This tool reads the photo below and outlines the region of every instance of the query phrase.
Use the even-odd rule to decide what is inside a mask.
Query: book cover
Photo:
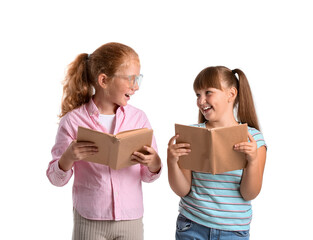
[[[143,152],[143,146],[151,146],[153,133],[152,129],[145,128],[126,131],[121,132],[115,135],[109,134],[86,128],[82,127],[78,127],[77,141],[86,141],[93,142],[97,145],[99,152],[85,159],[87,161],[103,164],[108,166],[116,170],[127,167],[138,163],[130,160],[132,153],[136,151]]]
[[[180,135],[176,142],[178,143],[184,142],[191,144],[191,151],[188,156],[181,156],[178,162],[181,168],[189,169],[195,171],[216,174],[234,170],[243,169],[246,165],[246,161],[244,153],[237,152],[233,150],[233,146],[238,143],[248,141],[248,133],[247,124],[241,124],[236,126],[210,129],[190,126],[175,124],[175,133]]]

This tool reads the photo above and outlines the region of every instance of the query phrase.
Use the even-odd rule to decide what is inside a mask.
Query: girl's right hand
[[[179,143],[177,144],[175,143],[179,136],[178,134],[171,138],[168,144],[167,155],[168,163],[177,163],[179,159],[180,156],[187,155],[191,152],[190,145],[191,144],[185,143]]]
[[[71,169],[75,161],[83,160],[84,159],[97,153],[98,151],[98,147],[92,142],[77,142],[75,139],[69,146],[66,150],[61,157],[59,161],[59,166],[63,171],[67,171]]]

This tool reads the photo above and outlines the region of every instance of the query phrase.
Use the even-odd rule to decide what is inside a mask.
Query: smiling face
[[[113,77],[111,82],[108,84],[108,88],[107,89],[109,98],[107,100],[119,106],[126,106],[132,95],[136,94],[135,93],[139,88],[138,84],[134,85],[130,83],[128,75],[129,76],[140,75],[140,64],[138,60],[136,59],[131,59],[131,61],[124,65],[119,68]]]
[[[222,66],[215,67],[208,67],[202,70],[197,76],[193,84],[194,90],[197,96],[197,105],[199,109],[199,116],[198,123],[206,122],[207,127],[209,128],[230,126],[238,124],[234,116],[234,107],[236,106],[238,89],[238,82],[235,76],[230,69]]]
[[[126,106],[131,97],[139,88],[138,84],[131,84],[128,76],[136,75],[140,75],[140,63],[138,58],[134,58],[127,59],[126,63],[120,66],[117,70],[113,76],[107,76],[104,74],[100,74],[98,78],[98,83],[94,97],[94,101],[99,110],[101,114],[114,114],[119,106]]]
[[[195,91],[197,98],[197,105],[200,111],[204,117],[208,122],[207,126],[212,127],[219,127],[228,126],[232,125],[236,123],[233,113],[233,107],[235,98],[237,93],[235,88],[226,88],[222,82],[222,90],[215,88],[209,87],[211,88],[206,88]]]

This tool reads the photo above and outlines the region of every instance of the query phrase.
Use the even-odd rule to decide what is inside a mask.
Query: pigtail
[[[77,56],[76,58],[68,67],[67,73],[63,82],[63,94],[61,106],[61,114],[58,116],[61,118],[68,112],[72,110],[77,108],[86,103],[91,99],[93,92],[93,85],[88,76],[88,64],[89,60],[88,58],[88,54],[84,53]]]
[[[69,65],[63,84],[63,93],[60,118],[64,116],[67,113],[79,107],[84,104],[89,102],[93,95],[96,91],[97,81],[99,74],[103,73],[108,76],[112,76],[124,62],[129,60],[131,58],[138,60],[139,64],[139,58],[137,53],[130,47],[119,43],[112,42],[103,45],[96,49],[93,53],[89,55],[85,53],[78,55],[74,61]]]
[[[248,81],[244,73],[239,69],[236,69],[232,70],[232,74],[237,74],[239,79],[238,83],[239,86],[237,100],[237,120],[243,123],[247,123],[250,127],[254,127],[258,130],[261,130],[260,129],[256,112],[252,94]]]

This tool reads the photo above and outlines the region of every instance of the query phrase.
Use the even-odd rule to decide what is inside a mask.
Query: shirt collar
[[[94,102],[92,98],[91,98],[89,102],[86,105],[86,109],[89,115],[90,116],[94,116],[99,117],[100,113],[99,110]],[[128,106],[127,105],[123,107],[123,106],[118,107],[117,112],[116,110],[116,114],[120,114],[121,112],[124,113]]]

